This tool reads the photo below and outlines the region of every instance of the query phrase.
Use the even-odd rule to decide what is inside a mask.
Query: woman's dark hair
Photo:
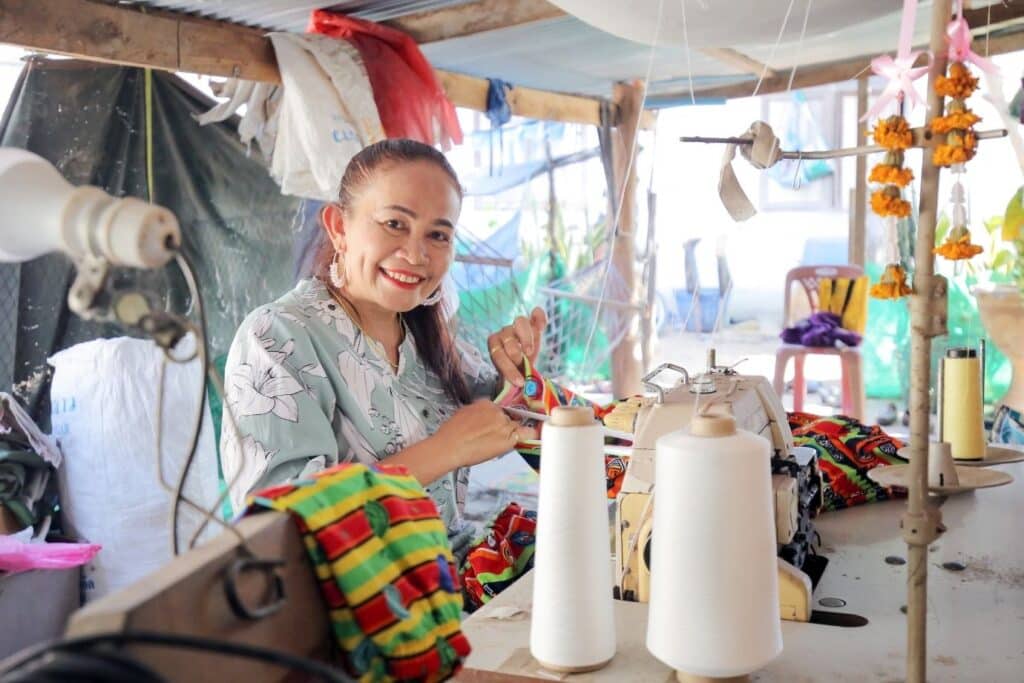
[[[421,305],[404,314],[404,319],[413,336],[418,352],[427,365],[440,379],[448,395],[459,404],[469,404],[471,397],[455,345],[454,333],[445,317],[443,304],[439,303],[432,306]],[[385,164],[430,161],[447,174],[462,198],[462,189],[454,170],[443,154],[431,146],[410,139],[387,139],[364,148],[350,160],[343,175],[340,186],[339,203],[345,212],[349,210],[360,187],[367,183],[375,172]],[[329,239],[322,239],[313,260],[313,274],[331,287],[328,272],[335,253],[334,247]]]

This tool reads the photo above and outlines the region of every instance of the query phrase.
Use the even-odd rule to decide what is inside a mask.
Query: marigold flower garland
[[[931,133],[945,137],[943,142],[935,148],[932,159],[935,166],[950,167],[956,179],[953,186],[950,201],[952,226],[943,243],[934,249],[934,253],[952,261],[969,259],[983,251],[982,247],[971,243],[962,178],[965,171],[964,164],[975,156],[977,145],[977,139],[973,127],[981,119],[967,107],[965,101],[977,89],[978,81],[963,62],[955,61],[950,64],[947,75],[936,78],[935,91],[941,96],[951,98],[945,115],[934,117],[930,123]]]
[[[899,298],[912,292],[906,281],[906,271],[899,262],[898,233],[898,219],[909,217],[911,210],[910,202],[902,198],[902,189],[911,183],[914,177],[912,170],[903,167],[905,150],[913,145],[913,136],[908,122],[902,115],[895,115],[878,121],[872,135],[876,143],[887,150],[884,160],[872,169],[868,179],[883,186],[871,194],[871,207],[874,212],[885,219],[888,263],[880,281],[871,287],[870,293],[871,297],[883,299]]]

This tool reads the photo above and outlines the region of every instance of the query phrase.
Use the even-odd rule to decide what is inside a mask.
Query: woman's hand
[[[518,441],[537,437],[535,430],[524,426],[510,418],[503,409],[488,400],[482,399],[461,408],[447,421],[441,425],[434,437],[443,448],[442,452],[452,455],[454,463],[452,468],[475,465],[512,450]]]
[[[533,308],[529,318],[520,315],[510,324],[488,337],[488,347],[491,360],[502,378],[521,388],[525,383],[522,368],[524,358],[529,359],[531,364],[535,363],[540,350],[544,331],[547,323],[547,317],[542,308]]]

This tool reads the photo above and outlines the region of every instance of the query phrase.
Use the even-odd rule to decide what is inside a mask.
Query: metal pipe
[[[935,533],[935,522],[929,517],[927,480],[928,464],[930,405],[929,397],[931,344],[934,317],[932,289],[934,281],[934,249],[940,169],[932,163],[931,154],[922,156],[921,192],[915,250],[915,294],[911,296],[912,317],[910,395],[910,475],[908,485],[907,511],[903,521],[904,536],[908,545],[907,606],[907,663],[906,680],[910,683],[925,683],[927,658],[926,615],[927,611],[927,574],[928,546]],[[952,14],[951,0],[935,0],[931,9],[930,51],[933,57],[928,74],[928,110],[931,116],[942,116],[944,111],[944,99],[935,92],[935,82],[946,72],[948,51],[945,29]]]
[[[856,147],[817,151],[781,151],[781,158],[795,160],[823,160],[853,156],[859,156],[884,152],[886,148],[876,145],[864,145]],[[683,142],[695,142],[699,143],[748,145],[752,144],[752,139],[741,137],[716,137],[684,136],[679,139]],[[926,147],[934,144],[932,134],[923,128],[912,129],[914,136],[914,142],[913,147]],[[1006,129],[993,129],[976,133],[978,140],[999,139],[1005,137],[1009,134]]]

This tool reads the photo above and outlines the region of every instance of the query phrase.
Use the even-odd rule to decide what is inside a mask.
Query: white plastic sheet
[[[119,338],[88,341],[57,353],[48,361],[55,369],[51,387],[51,422],[64,454],[64,465],[58,472],[62,509],[67,530],[78,539],[103,545],[101,552],[83,569],[84,596],[87,602],[135,582],[165,564],[172,557],[170,529],[172,497],[158,481],[156,446],[156,417],[158,381],[163,354],[152,341]],[[197,359],[187,364],[167,363],[162,412],[163,429],[162,455],[164,478],[175,483],[186,458],[199,399],[199,383],[204,380]],[[212,427],[208,409],[204,417],[197,451],[184,489],[185,495],[198,504],[211,508],[217,498],[218,474]],[[182,503],[178,538],[185,548],[203,516]],[[216,533],[217,524],[211,524],[207,533]]]

